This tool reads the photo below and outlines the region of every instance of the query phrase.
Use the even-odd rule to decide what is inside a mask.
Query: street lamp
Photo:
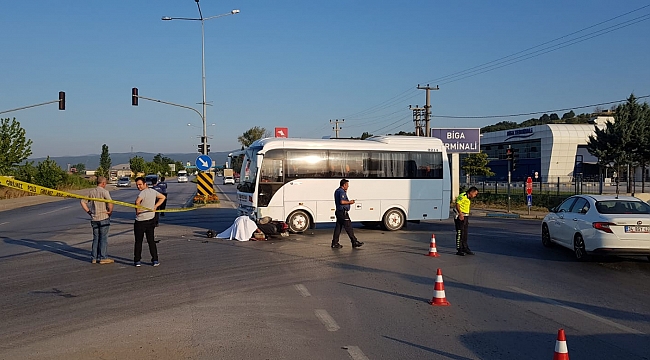
[[[203,155],[207,155],[207,138],[206,134],[207,130],[206,125],[206,88],[205,67],[204,22],[207,20],[213,19],[230,15],[238,14],[240,11],[236,9],[232,10],[231,12],[204,18],[200,7],[199,0],[195,0],[199,13],[200,17],[198,18],[171,17],[167,16],[162,17],[162,21],[179,20],[184,20],[201,21],[202,50],[202,114],[203,130],[202,143]]]

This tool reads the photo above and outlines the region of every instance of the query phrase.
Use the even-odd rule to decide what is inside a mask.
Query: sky
[[[425,91],[415,89],[420,84],[440,87],[431,93],[432,128],[476,128],[506,120],[519,122],[559,109],[574,109],[577,114],[594,111],[594,107],[578,107],[621,100],[633,93],[637,96],[650,95],[650,2],[630,0],[464,1],[298,0],[204,0],[199,3],[205,17],[241,10],[238,14],[205,21],[206,114],[207,133],[212,152],[240,148],[236,138],[255,125],[273,132],[274,127],[288,127],[289,137],[316,138],[333,135],[331,120],[344,119],[340,137],[413,131],[411,105],[425,105]],[[201,21],[161,21],[162,16],[198,18],[198,10],[194,0],[32,1],[3,1],[1,9],[0,111],[56,100],[60,91],[66,91],[66,110],[59,111],[56,103],[3,114],[0,118],[17,118],[32,141],[32,157],[98,154],[105,143],[111,152],[195,153],[202,130],[201,115],[191,110],[142,99],[137,107],[131,105],[131,88],[137,87],[140,95],[201,110]],[[537,115],[504,117],[511,114],[533,113]]]

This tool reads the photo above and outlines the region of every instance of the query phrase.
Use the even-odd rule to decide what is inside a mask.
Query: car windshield
[[[638,201],[614,200],[596,201],[596,208],[599,213],[604,214],[650,214],[650,205],[644,202]]]
[[[118,180],[120,181],[129,181],[129,178],[125,177],[123,177]]]

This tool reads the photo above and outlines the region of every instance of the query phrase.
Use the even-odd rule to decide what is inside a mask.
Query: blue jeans
[[[108,236],[109,229],[110,225],[110,219],[106,219],[99,221],[91,221],[91,225],[93,230],[92,257],[93,260],[99,260],[108,258],[107,254]]]

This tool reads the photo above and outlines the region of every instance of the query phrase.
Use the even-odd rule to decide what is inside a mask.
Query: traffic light
[[[202,154],[209,154],[210,150],[210,146],[209,144],[205,144],[206,148],[206,150],[204,153],[203,148],[203,144],[198,144],[198,152]]]
[[[507,148],[506,151],[506,158],[509,162],[510,161],[513,159],[513,152],[511,148]]]
[[[65,92],[61,91],[59,93],[59,110],[65,110]]]
[[[516,168],[519,156],[518,151],[519,153],[519,149],[512,149],[512,164],[511,168],[513,172],[517,169]]]
[[[132,88],[132,106],[138,106],[138,88]]]

